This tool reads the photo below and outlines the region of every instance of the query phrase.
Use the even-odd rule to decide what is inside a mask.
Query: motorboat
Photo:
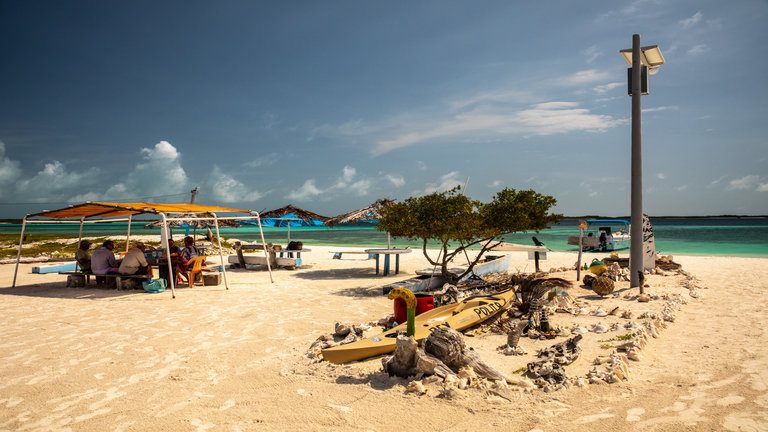
[[[587,219],[587,228],[584,232],[581,243],[583,251],[612,251],[628,249],[630,245],[630,225],[628,221],[623,219]],[[568,239],[568,245],[579,245],[579,236],[570,236]]]

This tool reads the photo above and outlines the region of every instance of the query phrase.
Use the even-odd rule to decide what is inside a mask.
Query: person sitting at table
[[[144,254],[146,248],[144,244],[140,242],[136,242],[126,253],[119,267],[119,273],[122,275],[143,275],[152,276],[152,272]]]
[[[174,240],[169,238],[168,241],[168,245],[169,247],[168,252],[163,251],[162,255],[162,259],[166,261],[160,264],[160,277],[166,279],[167,279],[167,259],[168,259],[170,255],[172,271],[174,276],[174,281],[178,281],[179,263],[180,250],[178,246],[176,246]]]
[[[76,252],[75,257],[79,268],[82,273],[91,273],[91,256],[89,252],[90,247],[92,243],[87,240],[80,240],[79,247]]]
[[[91,257],[91,271],[96,275],[117,274],[119,270],[119,265],[116,259],[113,251],[115,246],[113,241],[107,240],[103,242],[102,246],[95,250]]]
[[[180,251],[179,259],[178,263],[179,271],[182,276],[186,276],[189,261],[193,258],[201,255],[199,250],[194,244],[194,239],[190,236],[184,237],[184,247]]]

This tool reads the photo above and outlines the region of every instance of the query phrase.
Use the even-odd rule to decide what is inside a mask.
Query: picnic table
[[[395,274],[399,274],[399,255],[406,253],[410,253],[411,249],[385,249],[365,249],[366,253],[374,255],[376,262],[375,266],[377,275],[379,274],[380,264],[380,255],[384,255],[384,259],[382,272],[383,276],[387,276],[390,271],[390,256],[395,255]]]

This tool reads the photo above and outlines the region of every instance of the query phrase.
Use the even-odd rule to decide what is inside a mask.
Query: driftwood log
[[[471,367],[478,376],[494,381],[513,382],[500,372],[486,363],[471,349],[465,346],[461,333],[446,327],[437,327],[425,341],[423,350],[419,349],[414,338],[398,337],[395,353],[391,358],[383,360],[385,371],[391,375],[406,377],[413,376],[421,373],[427,375],[437,375],[444,378],[450,375],[455,376],[462,367]]]
[[[391,376],[398,376],[406,378],[420,374],[432,375],[436,375],[444,379],[448,376],[457,376],[451,369],[438,359],[430,355],[418,348],[418,344],[414,338],[401,335],[397,337],[395,354],[393,356],[382,360],[385,371]]]

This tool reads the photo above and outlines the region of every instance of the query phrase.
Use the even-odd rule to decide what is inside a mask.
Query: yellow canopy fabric
[[[247,213],[251,211],[242,209],[194,204],[187,204],[135,202],[122,203],[110,202],[87,202],[73,205],[61,209],[45,211],[28,216],[33,216],[59,219],[74,218],[84,218],[103,217],[103,218],[134,215],[145,213],[157,214],[161,213],[172,214],[180,213],[189,214],[226,213]]]

